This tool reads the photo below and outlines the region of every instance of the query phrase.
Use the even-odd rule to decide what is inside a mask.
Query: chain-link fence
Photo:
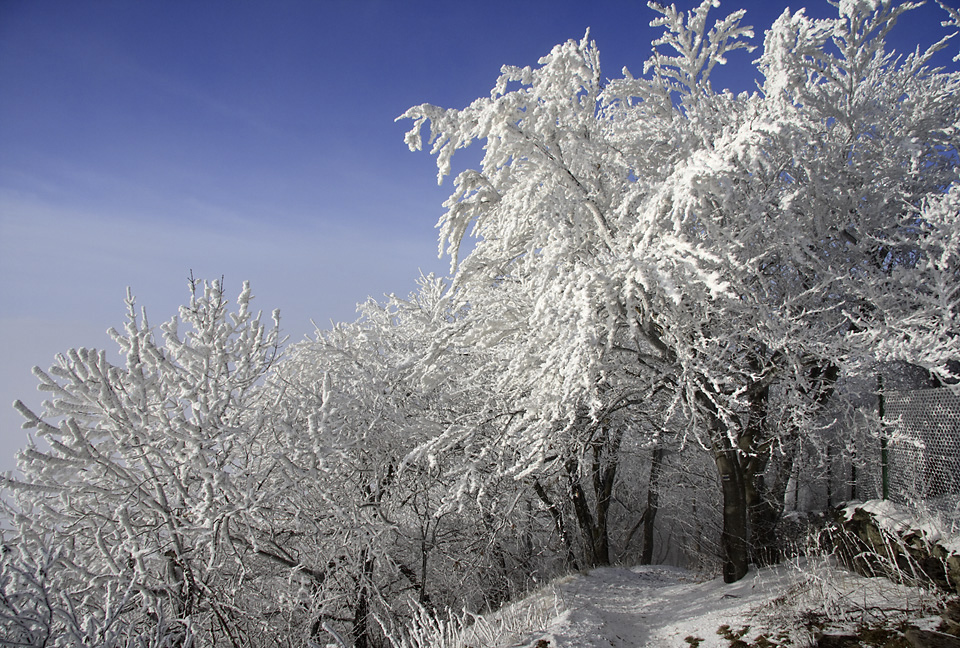
[[[885,439],[889,497],[893,500],[911,504],[921,502],[931,509],[954,518],[960,515],[960,390],[943,386],[943,388],[906,391],[888,391],[884,393],[883,434]]]

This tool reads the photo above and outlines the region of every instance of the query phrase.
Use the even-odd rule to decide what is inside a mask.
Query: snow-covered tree
[[[465,504],[450,494],[471,473],[476,484],[495,461],[481,455],[456,464],[410,452],[445,429],[503,411],[485,400],[497,400],[481,349],[449,343],[461,327],[440,280],[425,277],[410,298],[363,303],[359,320],[318,332],[316,339],[295,345],[280,363],[278,329],[266,330],[250,308],[251,291],[246,285],[232,313],[218,284],[192,284],[192,301],[156,333],[128,296],[128,321],[123,333],[111,332],[127,362],[115,366],[103,351],[75,350],[63,355],[53,369],[36,373],[52,396],[40,415],[17,405],[41,439],[20,454],[20,477],[5,477],[9,520],[0,585],[0,626],[29,638],[57,635],[87,637],[97,645],[199,641],[209,645],[272,645],[299,638],[319,643],[331,629],[361,646],[378,645],[380,624],[398,624],[418,606],[492,608],[522,590],[538,571],[540,546],[549,543],[550,517],[532,507],[533,493],[510,480]]]
[[[424,307],[398,312],[399,299],[385,307],[371,300],[361,307],[361,316],[356,322],[339,324],[326,331],[318,331],[316,339],[292,346],[287,361],[270,381],[278,395],[278,435],[280,464],[273,478],[288,485],[273,512],[280,538],[289,533],[305,551],[308,546],[314,562],[320,566],[324,577],[315,580],[309,600],[317,620],[312,634],[316,635],[323,621],[345,626],[357,646],[369,646],[375,626],[372,613],[389,614],[382,603],[389,597],[391,584],[403,580],[409,589],[422,590],[421,573],[397,559],[402,460],[418,436],[418,425],[429,425],[425,417],[416,417],[423,409],[420,390],[409,380],[410,367],[429,339],[413,321],[417,315],[435,316]]]
[[[479,323],[476,335],[490,345],[508,339],[514,350],[503,364],[501,384],[513,384],[526,419],[504,441],[519,450],[513,473],[522,476],[551,468],[566,434],[579,435],[582,445],[622,406],[640,415],[687,420],[689,433],[714,453],[724,496],[724,576],[734,581],[747,571],[750,506],[760,511],[762,477],[773,451],[790,449],[793,438],[816,431],[813,423],[843,373],[866,371],[877,360],[906,359],[944,375],[947,358],[957,356],[956,291],[933,280],[920,249],[919,229],[946,244],[955,228],[950,219],[924,220],[919,211],[956,179],[956,74],[929,68],[930,57],[943,43],[903,58],[884,52],[884,36],[910,4],[843,2],[836,19],[816,21],[786,11],[768,33],[758,69],[766,77],[761,93],[735,95],[711,88],[710,72],[752,36],[740,10],[710,26],[707,13],[718,3],[707,0],[688,13],[650,3],[665,31],[641,77],[602,81],[596,47],[587,39],[558,46],[534,68],[505,67],[491,94],[458,111],[417,105],[402,116],[415,121],[406,143],[419,149],[427,122],[441,180],[455,151],[477,140],[485,141],[481,167],[461,172],[441,223],[441,247],[453,258],[455,297],[479,311],[496,312],[506,286],[528,294],[530,307]],[[470,230],[479,239],[466,258],[456,256]],[[663,390],[671,394],[667,404],[645,409]],[[897,330],[899,342],[881,346]]]
[[[95,618],[104,595],[128,584],[131,593],[123,611],[126,625],[164,623],[183,637],[202,628],[210,645],[218,644],[217,635],[236,642],[262,631],[265,623],[234,604],[248,579],[244,545],[231,542],[232,528],[245,528],[265,503],[264,476],[269,472],[270,454],[263,451],[268,440],[266,403],[261,398],[264,377],[279,357],[278,314],[274,313],[274,327],[267,329],[250,309],[251,289],[246,283],[232,312],[219,282],[201,284],[191,280],[191,301],[157,331],[136,311],[133,297],[128,294],[125,330],[110,332],[126,362],[113,365],[105,351],[80,348],[64,353],[49,371],[35,370],[41,389],[51,394],[38,415],[18,401],[17,407],[40,438],[18,454],[19,476],[2,478],[15,532],[5,540],[15,551],[36,561],[51,547],[57,549],[56,581],[49,585]]]
[[[0,556],[0,628],[5,646],[119,648],[171,648],[189,643],[195,638],[192,628],[176,621],[169,623],[162,617],[131,619],[130,610],[137,596],[137,588],[131,573],[127,579],[103,581],[98,592],[75,592],[64,587],[62,576],[64,550],[45,547],[40,549],[5,545]]]
[[[494,461],[478,454],[469,461],[453,464],[442,453],[412,452],[445,430],[468,429],[493,409],[485,400],[494,398],[490,377],[477,374],[490,365],[477,364],[474,357],[483,352],[459,340],[459,314],[453,309],[443,281],[427,276],[408,298],[391,297],[382,303],[370,299],[359,307],[360,318],[316,333],[316,338],[292,346],[270,381],[278,403],[276,436],[281,463],[270,478],[286,485],[271,512],[278,526],[277,538],[297,545],[323,573],[305,600],[316,620],[313,634],[327,621],[358,646],[376,645],[379,623],[390,625],[415,612],[410,601],[432,608],[493,607],[515,592],[511,582],[529,577],[526,566],[518,570],[516,517],[505,510],[517,504],[518,487],[510,482],[504,490],[492,488],[466,502],[455,497],[455,489],[469,490]],[[456,445],[452,434],[444,441]]]

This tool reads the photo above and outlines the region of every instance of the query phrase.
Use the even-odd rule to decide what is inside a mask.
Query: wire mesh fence
[[[889,478],[888,491],[890,499],[909,504],[921,503],[930,509],[954,519],[960,518],[960,391],[950,387],[907,391],[889,391],[884,393],[883,435],[886,442],[886,460]]]

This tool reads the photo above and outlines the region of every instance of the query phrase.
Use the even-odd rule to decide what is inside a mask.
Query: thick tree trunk
[[[658,510],[659,498],[659,479],[665,450],[660,446],[655,446],[652,452],[650,471],[647,493],[647,505],[643,517],[643,532],[640,565],[651,565],[653,558],[655,521]]]
[[[766,486],[765,474],[772,458],[772,453],[769,430],[767,424],[767,412],[769,404],[769,385],[764,384],[749,392],[750,407],[748,421],[738,440],[740,453],[750,535],[749,541],[752,558],[757,565],[768,565],[777,562],[779,554],[776,530],[783,504],[778,508]],[[759,358],[751,366],[756,373],[761,372],[761,364]]]
[[[738,445],[733,444],[726,422],[720,417],[716,404],[707,394],[700,392],[697,396],[698,401],[707,417],[715,461],[720,479],[722,499],[722,527],[720,541],[723,579],[727,583],[736,582],[747,574],[749,561],[747,486],[744,453],[741,449],[744,443],[749,444],[746,433],[737,436]]]
[[[748,526],[747,508],[743,474],[737,450],[733,448],[726,448],[715,452],[715,459],[720,477],[723,498],[721,546],[723,564],[722,569],[724,582],[729,583],[735,582],[745,576],[748,570],[749,555],[747,538]]]
[[[794,467],[798,444],[799,430],[792,428],[783,431],[778,435],[782,452],[779,461],[775,462],[771,486],[767,487],[764,476],[772,457],[770,442],[772,435],[766,420],[769,403],[769,386],[752,392],[750,418],[744,433],[740,439],[741,456],[748,456],[743,471],[751,537],[752,558],[760,567],[778,563],[782,557],[778,527],[783,514],[786,490]],[[824,407],[833,394],[839,371],[837,365],[827,362],[823,364],[811,364],[808,370],[810,385],[802,394],[813,402],[817,409]],[[754,369],[759,372],[759,363]]]
[[[766,492],[764,479],[761,474],[757,479],[756,492],[756,500],[748,503],[750,522],[752,557],[754,563],[761,567],[776,564],[780,561],[780,549],[777,531],[782,511],[782,499],[779,506],[774,500],[775,495],[771,492]]]
[[[764,472],[772,458],[768,440],[772,435],[767,428],[766,415],[769,404],[769,391],[765,389],[755,393],[751,403],[751,421],[748,432],[751,448],[740,448],[752,455],[746,476],[748,485],[747,501],[750,517],[751,541],[754,562],[761,566],[776,564],[783,558],[778,529],[784,511],[786,491],[794,468],[798,449],[799,430],[792,427],[778,434],[782,456],[775,462],[770,487],[764,481]],[[810,385],[802,394],[812,402],[817,410],[823,408],[832,396],[839,373],[839,368],[830,362],[819,364],[813,363],[808,370]]]

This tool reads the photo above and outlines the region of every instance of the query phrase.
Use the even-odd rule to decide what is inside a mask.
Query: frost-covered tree
[[[481,348],[450,342],[460,331],[459,319],[440,280],[425,278],[412,296],[364,303],[357,322],[337,325],[295,346],[281,363],[277,329],[267,330],[250,308],[251,292],[246,284],[232,313],[219,284],[193,284],[191,302],[156,332],[128,299],[128,321],[123,333],[111,332],[127,362],[116,366],[103,351],[75,350],[63,355],[51,370],[35,372],[51,395],[40,415],[17,405],[41,439],[20,453],[20,477],[4,478],[8,522],[0,583],[0,628],[37,644],[49,636],[78,637],[103,647],[140,641],[159,646],[193,641],[211,645],[272,645],[322,640],[329,631],[351,638],[356,646],[379,646],[382,624],[392,627],[419,608],[493,608],[523,589],[546,562],[539,558],[550,537],[550,515],[533,507],[533,493],[507,479],[503,489],[479,479],[496,461],[480,453],[458,464],[410,452],[443,430],[503,413]],[[466,503],[451,494],[469,475],[489,488]]]
[[[172,648],[193,641],[195,632],[178,621],[168,625],[166,619],[158,616],[138,619],[141,623],[131,622],[130,610],[137,596],[137,588],[131,574],[129,579],[104,581],[97,592],[76,592],[64,587],[61,570],[65,566],[62,560],[64,550],[44,547],[39,551],[21,546],[5,545],[0,558],[0,638],[5,646],[119,648]]]
[[[191,301],[156,331],[136,309],[132,295],[127,298],[127,321],[123,331],[110,330],[125,363],[113,364],[105,351],[80,348],[64,353],[49,371],[35,370],[41,389],[51,394],[38,415],[18,401],[16,406],[40,438],[18,454],[19,477],[3,477],[4,496],[15,531],[4,539],[14,551],[38,561],[50,547],[57,549],[57,568],[46,585],[75,604],[78,618],[103,616],[106,594],[129,588],[120,623],[130,626],[164,623],[183,637],[200,632],[208,645],[252,640],[270,624],[254,612],[236,605],[249,578],[246,545],[230,541],[237,529],[245,529],[260,516],[268,494],[263,487],[272,457],[265,451],[269,418],[262,396],[264,378],[279,356],[278,313],[274,313],[274,328],[264,327],[260,314],[250,310],[251,290],[246,283],[232,312],[219,282],[201,284],[191,280]]]
[[[374,612],[390,616],[384,602],[399,590],[419,590],[424,597],[423,573],[399,559],[397,550],[403,496],[410,493],[400,474],[403,457],[422,435],[417,426],[430,424],[419,412],[424,411],[420,389],[409,379],[410,367],[430,340],[417,317],[444,316],[424,306],[429,296],[421,292],[422,302],[415,307],[396,299],[385,307],[371,300],[361,307],[361,316],[356,322],[339,324],[326,331],[318,331],[315,340],[300,343],[290,348],[287,361],[271,380],[279,404],[278,421],[279,463],[274,478],[287,486],[273,513],[278,523],[278,536],[297,536],[296,543],[313,554],[312,561],[321,566],[322,578],[315,579],[306,601],[316,618],[312,634],[317,635],[323,621],[345,627],[344,636],[352,636],[356,646],[370,646],[375,632]]]
[[[664,30],[641,77],[601,81],[598,52],[588,38],[558,46],[534,68],[505,67],[491,94],[458,111],[417,105],[402,116],[415,121],[406,142],[417,150],[427,122],[441,180],[455,151],[479,139],[485,142],[481,167],[461,172],[441,223],[441,249],[451,254],[457,298],[476,309],[495,313],[505,286],[522,286],[530,307],[478,323],[476,335],[490,345],[508,339],[514,350],[502,365],[503,378],[521,398],[525,420],[503,439],[517,450],[515,475],[530,475],[556,463],[564,435],[577,434],[583,444],[622,406],[639,415],[686,421],[688,433],[714,453],[722,487],[724,575],[732,581],[746,572],[751,510],[774,526],[777,493],[763,493],[763,476],[775,451],[787,457],[795,439],[818,430],[814,423],[840,376],[868,371],[879,360],[909,360],[942,375],[957,352],[956,297],[951,270],[933,272],[923,248],[947,249],[955,227],[950,219],[920,213],[956,179],[956,74],[928,67],[931,56],[944,44],[901,58],[884,50],[884,37],[911,4],[841,2],[835,19],[816,21],[786,11],[767,34],[758,67],[765,79],[761,92],[737,95],[712,89],[710,73],[753,35],[738,11],[711,25],[707,14],[717,3],[707,0],[689,13],[651,3]],[[471,228],[478,242],[463,260],[456,255]],[[651,396],[669,392],[666,408]]]
[[[270,478],[284,485],[272,513],[278,525],[277,539],[295,543],[323,573],[302,600],[314,616],[314,636],[326,621],[359,646],[378,645],[381,623],[392,626],[417,610],[410,602],[430,608],[494,607],[516,592],[514,584],[528,578],[532,568],[522,565],[524,546],[516,517],[505,510],[517,505],[518,487],[509,482],[466,501],[456,498],[456,489],[470,490],[469,483],[488,471],[493,459],[476,453],[469,462],[453,464],[442,453],[412,452],[445,430],[470,429],[491,411],[502,412],[485,401],[496,398],[489,375],[480,375],[489,365],[475,362],[483,352],[460,339],[459,313],[451,306],[444,282],[427,276],[409,298],[391,297],[382,303],[370,299],[359,307],[359,319],[317,332],[315,339],[293,345],[270,381],[278,402],[276,435],[281,462]],[[455,446],[460,442],[450,434],[444,441]]]

